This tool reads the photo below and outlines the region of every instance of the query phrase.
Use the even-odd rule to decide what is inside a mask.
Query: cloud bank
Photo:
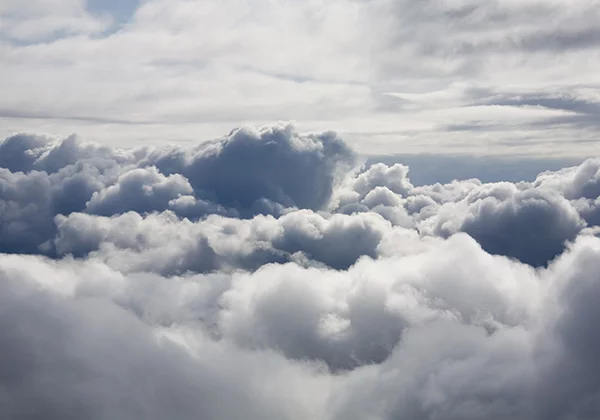
[[[236,129],[220,139],[192,146],[119,150],[85,142],[74,137],[58,141],[23,133],[0,142],[0,406],[7,418],[34,419],[93,418],[146,419],[263,419],[524,419],[554,420],[591,419],[600,416],[600,373],[595,350],[600,339],[598,300],[600,296],[600,159],[589,159],[577,166],[539,174],[534,181],[485,183],[477,179],[414,186],[407,165],[367,164],[333,132],[301,136],[291,124]]]

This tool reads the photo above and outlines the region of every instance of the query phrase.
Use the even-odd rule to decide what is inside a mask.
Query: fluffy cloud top
[[[410,181],[408,167],[399,164],[362,166],[356,154],[333,133],[300,136],[290,124],[259,128],[241,128],[220,139],[191,147],[145,148],[125,151],[91,144],[72,137],[60,141],[22,134],[0,142],[0,407],[7,418],[229,419],[233,418],[336,419],[495,419],[584,420],[600,416],[600,382],[595,352],[600,336],[596,301],[600,294],[599,183],[598,160],[590,159],[576,167],[540,174],[534,182],[484,183],[476,179],[415,187]]]

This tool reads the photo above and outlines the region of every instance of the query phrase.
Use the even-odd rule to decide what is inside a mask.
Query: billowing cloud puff
[[[233,418],[340,419],[580,420],[600,417],[600,384],[595,352],[600,336],[597,326],[600,262],[598,160],[589,160],[576,167],[540,174],[534,182],[484,183],[476,179],[421,186],[411,184],[406,166],[377,164],[360,169],[357,156],[334,134],[300,135],[288,124],[259,129],[242,128],[219,140],[188,148],[115,150],[70,138],[60,141],[22,134],[0,142],[0,408],[7,418],[229,419]]]
[[[402,337],[404,330],[438,320],[453,320],[494,330],[506,325],[519,325],[527,319],[536,303],[527,295],[517,296],[517,291],[535,293],[537,286],[531,269],[513,266],[509,261],[496,259],[484,253],[471,238],[458,235],[439,247],[415,255],[378,261],[364,259],[346,272],[333,272],[315,268],[301,268],[293,265],[273,266],[262,269],[252,275],[253,281],[243,277],[236,279],[233,290],[224,294],[225,314],[223,320],[225,334],[231,334],[243,345],[253,347],[275,347],[291,358],[323,360],[333,369],[350,369],[357,366],[385,361]],[[456,272],[469,274],[453,276],[449,275],[451,264]],[[497,268],[495,273],[487,272],[489,264]]]
[[[54,173],[65,167],[76,164],[89,163],[96,167],[105,169],[114,165],[125,165],[138,159],[145,154],[145,150],[122,151],[100,146],[92,143],[84,143],[75,136],[71,136],[61,141],[54,141],[50,138],[25,134],[18,134],[4,140],[0,145],[0,167],[5,168],[13,172],[29,172],[34,170]]]
[[[488,252],[516,258],[523,262],[536,266],[544,265],[562,252],[567,241],[573,240],[585,224],[577,211],[566,199],[555,192],[532,188],[521,190],[511,183],[486,185],[474,190],[464,200],[445,204],[437,210],[437,214],[421,224],[424,230],[429,229],[431,233],[446,236],[459,231],[467,232],[481,244]]]
[[[291,125],[279,125],[259,130],[245,128],[233,131],[229,136],[188,150],[179,147],[163,150],[140,149],[126,152],[83,143],[72,136],[58,143],[36,136],[18,135],[5,140],[0,146],[0,165],[6,185],[0,192],[0,205],[8,209],[0,216],[4,239],[0,247],[3,252],[39,252],[43,244],[49,253],[54,252],[46,246],[55,234],[54,215],[81,211],[108,216],[132,210],[142,214],[156,211],[171,210],[183,216],[195,219],[214,213],[229,215],[281,214],[291,207],[320,209],[328,203],[335,187],[358,165],[356,155],[334,134],[299,136]]]
[[[224,206],[238,209],[245,214],[271,213],[270,208],[274,205],[312,209],[317,210],[323,208],[330,200],[334,187],[340,183],[348,172],[357,166],[355,154],[333,132],[317,135],[299,136],[292,125],[277,125],[259,130],[248,128],[236,129],[226,138],[188,150],[176,149],[153,153],[139,164],[152,164],[165,174],[179,173],[188,178],[197,196],[216,202]]]
[[[376,213],[349,215],[335,214],[327,217],[305,210],[291,212],[277,219],[271,216],[257,216],[252,219],[238,219],[212,215],[205,220],[194,223],[186,219],[181,220],[172,212],[142,216],[134,212],[108,218],[77,213],[57,217],[58,232],[55,242],[57,252],[61,255],[71,254],[80,257],[88,254],[124,271],[159,271],[165,273],[204,272],[239,268],[254,269],[271,262],[300,261],[325,264],[333,268],[344,269],[352,265],[362,256],[376,257],[379,252],[379,246],[384,237],[393,233],[390,223]]]
[[[122,274],[96,261],[51,261],[35,256],[0,256],[0,272],[3,308],[2,337],[2,374],[4,385],[0,398],[7,413],[21,418],[108,415],[123,418],[155,418],[176,413],[180,418],[245,416],[278,415],[284,418],[360,418],[389,419],[409,413],[411,418],[479,419],[484,413],[489,418],[558,419],[599,410],[594,398],[598,393],[593,348],[596,318],[594,301],[600,245],[596,237],[581,238],[549,268],[538,272],[523,264],[487,254],[467,235],[460,235],[417,255],[379,260],[364,260],[345,272],[288,264],[266,266],[253,273],[200,275],[168,278],[149,273]]]
[[[86,201],[91,197],[93,193],[101,188],[103,184],[102,176],[96,167],[83,163],[66,167],[55,173],[49,174],[44,171],[18,172],[14,173],[0,167],[0,229],[2,236],[0,243],[0,252],[25,253],[52,252],[51,242],[55,232],[53,217],[57,214],[67,214],[84,210]]]
[[[596,158],[587,160],[577,167],[568,168],[555,172],[545,172],[539,175],[533,184],[536,186],[546,186],[559,191],[568,199],[574,199],[581,198],[594,199],[600,196],[600,158]]]
[[[600,209],[598,197],[600,197],[600,159],[596,158],[587,160],[577,167],[569,168],[556,172],[546,172],[539,175],[535,181],[534,185],[553,189],[558,191],[571,201],[572,205],[576,208],[589,225],[594,226],[600,225]]]
[[[183,344],[187,339],[186,327],[180,330],[149,325],[133,313],[134,306],[127,307],[105,297],[76,280],[75,271],[93,281],[99,280],[101,290],[109,282],[118,287],[121,279],[117,272],[95,272],[96,267],[52,266],[32,258],[22,261],[17,257],[2,257],[0,272],[0,301],[3,308],[0,335],[4,344],[0,366],[3,386],[0,395],[3,414],[10,418],[36,419],[85,418],[159,419],[174,416],[182,419],[203,418],[258,418],[272,417],[296,419],[309,418],[318,407],[305,404],[313,392],[319,399],[322,391],[327,391],[327,378],[319,382],[317,369],[292,363],[274,352],[255,353],[243,352],[230,345],[210,340],[207,334],[195,330],[190,336],[189,348]],[[291,387],[314,389],[308,394],[293,398],[287,390]],[[35,282],[42,274],[48,281],[45,285]],[[30,264],[30,270],[23,270],[23,264]],[[148,301],[140,302],[145,308]]]
[[[119,177],[116,183],[94,193],[86,205],[86,212],[108,216],[129,211],[133,211],[141,213],[166,210],[169,206],[170,202],[183,196],[192,194],[193,190],[187,179],[178,174],[164,176],[154,167],[139,168],[126,172]]]

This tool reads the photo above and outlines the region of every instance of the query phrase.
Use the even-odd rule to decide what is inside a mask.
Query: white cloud
[[[355,154],[333,132],[303,137],[290,124],[235,130],[219,140],[186,148],[179,146],[119,150],[69,137],[61,141],[23,134],[0,142],[0,338],[4,344],[0,350],[0,407],[13,418],[209,418],[364,419],[385,420],[403,416],[416,419],[580,419],[599,411],[595,353],[600,240],[597,236],[598,160],[590,159],[577,166],[539,175],[535,181],[486,183],[476,179],[421,186],[411,184],[409,168],[400,164],[359,167]]]
[[[595,358],[590,346],[596,338],[594,305],[588,305],[597,293],[596,266],[600,244],[597,238],[583,236],[548,269],[537,271],[523,264],[487,254],[465,234],[430,246],[417,255],[362,261],[347,271],[300,267],[294,264],[266,266],[253,273],[197,275],[168,278],[149,273],[120,273],[96,261],[46,260],[38,256],[0,255],[0,270],[3,306],[12,308],[0,331],[5,343],[0,366],[5,382],[0,398],[7,413],[21,417],[34,416],[109,415],[124,418],[160,418],[177,414],[179,418],[247,416],[277,415],[281,418],[361,418],[388,419],[402,413],[413,418],[439,418],[465,419],[543,418],[559,419],[599,409],[591,399],[599,392],[594,378]],[[43,385],[52,377],[52,388]]]
[[[24,2],[17,0],[3,0],[0,4],[0,21],[2,25],[0,29],[0,34],[14,41],[28,42],[43,41],[56,37],[101,33],[110,27],[111,21],[108,16],[95,16],[86,11],[86,2],[82,0],[35,0]]]
[[[600,43],[597,0],[506,1],[312,0],[143,0],[135,10],[102,7],[78,0],[0,1],[0,136],[21,132],[0,142],[0,411],[9,418],[228,419],[314,419],[585,420],[600,416],[598,300],[600,293],[600,161],[596,158],[600,90],[596,66]],[[484,177],[424,185],[412,180],[409,166],[398,163],[363,164],[359,154],[390,154],[398,151],[586,157],[575,166],[512,182],[489,182]],[[70,134],[74,131],[100,143],[88,143]],[[432,178],[443,169],[431,165]]]
[[[472,105],[490,92],[556,95],[570,94],[597,103],[598,82],[593,62],[598,53],[597,12],[594,1],[485,2],[481,1],[416,3],[401,1],[370,2],[350,0],[296,2],[288,0],[244,2],[236,1],[153,0],[142,3],[130,20],[117,30],[92,36],[85,34],[104,29],[88,27],[87,19],[100,19],[88,13],[80,2],[28,6],[44,19],[57,16],[87,27],[62,30],[80,33],[43,43],[23,45],[4,40],[0,45],[2,57],[0,108],[4,135],[23,130],[68,134],[74,131],[99,141],[132,144],[167,138],[173,141],[215,137],[232,125],[296,119],[304,131],[331,129],[355,135],[349,137],[361,152],[378,153],[427,150],[431,144],[444,151],[492,151],[509,154],[526,150],[539,154],[564,154],[588,156],[596,145],[583,140],[594,140],[595,117],[574,110]],[[7,5],[0,13],[3,21],[13,21]],[[447,126],[462,126],[464,131],[458,134]],[[473,139],[465,144],[463,136]]]

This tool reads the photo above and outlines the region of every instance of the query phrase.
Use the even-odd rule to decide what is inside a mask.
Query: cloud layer
[[[81,133],[84,137],[120,146],[216,137],[240,122],[259,125],[280,120],[297,120],[302,131],[337,130],[361,152],[372,154],[411,153],[521,154],[584,158],[596,153],[600,102],[600,85],[595,64],[600,57],[600,14],[597,0],[327,0],[142,0],[3,0],[0,7],[0,137],[5,137],[24,129],[53,134]]]
[[[366,164],[334,133],[301,136],[291,124],[280,124],[261,128],[242,127],[217,140],[193,146],[118,150],[70,138],[58,141],[25,133],[0,142],[0,335],[0,406],[7,417],[29,419],[98,418],[142,419],[243,418],[326,419],[495,419],[584,420],[600,416],[600,382],[595,349],[599,341],[597,299],[600,294],[600,159],[589,159],[577,166],[539,174],[534,181],[486,183],[474,179],[415,187],[407,165]]]

